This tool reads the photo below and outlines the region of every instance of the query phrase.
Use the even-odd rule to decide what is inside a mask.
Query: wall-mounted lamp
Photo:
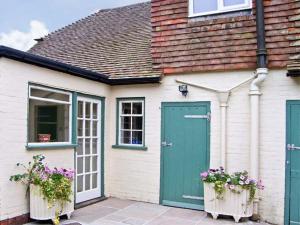
[[[186,97],[188,93],[188,86],[186,85],[179,85],[179,90],[182,94],[182,95]]]

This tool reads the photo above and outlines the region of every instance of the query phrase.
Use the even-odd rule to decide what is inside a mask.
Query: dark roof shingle
[[[152,65],[151,48],[151,3],[147,2],[118,8],[101,10],[96,13],[89,16],[48,35],[36,44],[29,52],[78,67],[107,75],[111,78],[161,76],[160,72],[153,69]]]

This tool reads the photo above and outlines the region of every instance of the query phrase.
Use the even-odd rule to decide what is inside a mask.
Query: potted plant
[[[18,162],[17,167],[22,167],[25,169],[25,173],[21,174],[17,174],[10,177],[10,181],[21,182],[27,186],[27,193],[30,192],[30,218],[38,220],[46,220],[51,219],[54,224],[59,224],[59,216],[66,215],[70,218],[71,214],[74,210],[74,204],[72,186],[73,188],[74,171],[66,169],[56,169],[58,168],[50,169],[44,162],[45,157],[41,155],[33,156],[33,162],[29,162],[27,166]]]
[[[229,174],[224,171],[224,168],[220,167],[219,169],[210,169],[200,174],[202,180],[204,184],[204,203],[205,211],[211,214],[215,220],[220,215],[226,215],[233,216],[237,223],[243,217],[251,217],[253,214],[253,201],[255,197],[257,190],[262,190],[264,187],[261,182],[250,178],[247,171],[241,172],[236,172],[232,174]]]

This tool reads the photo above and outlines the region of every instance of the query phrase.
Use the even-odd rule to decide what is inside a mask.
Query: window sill
[[[146,151],[148,148],[145,146],[131,146],[117,145],[113,145],[112,148],[114,149],[118,149],[131,150],[135,150]]]
[[[78,146],[77,144],[61,144],[57,145],[53,144],[43,145],[32,145],[28,144],[26,147],[27,150],[31,150],[46,149],[69,149],[74,148]]]

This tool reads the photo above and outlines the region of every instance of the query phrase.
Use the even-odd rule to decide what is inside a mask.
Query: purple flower
[[[203,179],[207,178],[208,174],[208,172],[204,172],[200,174],[201,178]]]
[[[264,188],[264,185],[263,185],[261,180],[260,179],[257,183],[257,185],[256,185],[259,190],[264,190],[265,186]]]

